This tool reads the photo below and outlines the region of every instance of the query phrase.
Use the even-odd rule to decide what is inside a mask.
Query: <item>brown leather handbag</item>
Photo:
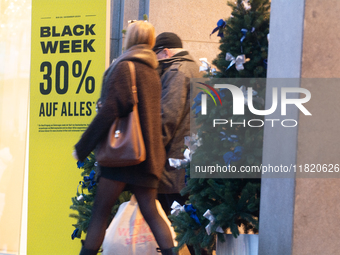
[[[138,101],[136,81],[135,65],[130,61],[128,61],[131,76],[134,101],[133,111],[126,117],[116,119],[111,126],[108,136],[101,142],[97,148],[96,155],[96,159],[99,165],[107,167],[122,167],[136,165],[146,160],[146,151],[143,137],[141,129],[137,105]]]

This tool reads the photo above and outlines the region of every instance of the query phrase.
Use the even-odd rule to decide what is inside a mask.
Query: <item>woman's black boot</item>
[[[174,248],[167,249],[163,249],[157,248],[157,250],[159,253],[160,251],[162,255],[177,255],[177,253],[175,253]]]

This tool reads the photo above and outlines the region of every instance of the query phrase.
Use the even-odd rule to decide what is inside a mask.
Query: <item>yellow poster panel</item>
[[[81,170],[77,168],[76,162],[72,157],[73,147],[96,113],[96,102],[99,96],[102,76],[105,69],[106,31],[106,0],[32,0],[31,82],[30,87],[30,112],[28,210],[27,255],[52,254],[77,254],[81,246],[79,239],[72,240],[71,235],[75,228],[71,225],[77,221],[69,217],[69,213],[75,213],[69,208],[72,203],[71,198],[75,196],[78,183],[81,179]]]

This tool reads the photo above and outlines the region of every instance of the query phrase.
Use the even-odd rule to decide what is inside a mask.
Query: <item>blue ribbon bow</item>
[[[241,44],[243,42],[246,37],[246,32],[247,34],[248,30],[243,28],[242,30],[241,28],[241,33],[243,34],[242,38],[240,40]]]
[[[243,48],[242,44],[244,40],[246,37],[246,35],[248,31],[247,29],[243,28],[242,30],[241,28],[241,32],[243,35],[241,39],[240,38],[241,46],[241,51],[243,54]],[[255,27],[252,27],[251,31],[249,32],[253,33],[255,31]]]
[[[85,182],[90,182],[89,186],[88,187],[88,191],[90,191],[96,184],[95,180],[94,182],[95,171],[93,170],[91,171],[89,176],[84,176],[84,180],[83,187],[84,188],[86,187]]]
[[[77,161],[77,166],[79,169],[85,165],[85,162]]]
[[[80,168],[84,166],[85,165],[85,161],[89,161],[89,160],[87,157],[83,162],[81,161],[77,161],[77,167]]]
[[[224,160],[227,165],[229,166],[232,161],[235,162],[240,160],[241,159],[244,148],[241,146],[237,146],[236,148],[235,146],[234,152],[231,151],[224,154],[223,157]]]
[[[201,113],[201,96],[203,93],[202,91],[198,93],[194,99],[193,98],[194,103],[191,109],[195,109],[195,114],[197,115],[200,111]]]
[[[230,135],[230,136],[228,135],[224,132],[220,132],[220,136],[219,136],[221,139],[221,141],[227,140],[231,142],[238,142],[239,140],[238,141],[238,136],[236,135]]]
[[[74,238],[80,238],[81,234],[79,237],[78,236],[79,229],[77,227],[73,232],[71,236],[72,240],[76,239]]]
[[[88,187],[88,191],[90,191],[96,184],[96,182],[95,181],[91,181],[90,185]]]
[[[210,36],[216,32],[217,31],[218,31],[220,32],[216,35],[222,38],[224,37],[222,29],[226,26],[226,22],[222,19],[220,19],[217,23],[217,27],[214,29],[210,35]]]
[[[189,205],[184,205],[184,209],[186,213],[187,212],[191,218],[195,220],[196,222],[196,224],[197,222],[200,226],[201,224],[196,213],[196,209],[191,205],[193,204],[187,204]]]
[[[91,171],[89,176],[84,176],[84,182],[86,182],[94,180],[95,172],[93,169],[92,171]]]

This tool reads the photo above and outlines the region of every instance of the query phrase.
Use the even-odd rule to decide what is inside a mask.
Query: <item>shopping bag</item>
[[[102,246],[103,251],[102,254],[107,255],[160,255],[156,250],[158,245],[148,225],[141,214],[138,204],[134,195],[133,195],[129,201],[121,204],[114,218],[106,231],[105,237]],[[175,241],[175,233],[167,216],[161,206],[160,202],[156,199],[156,205],[159,213],[166,222],[170,229],[175,245],[178,245]]]

